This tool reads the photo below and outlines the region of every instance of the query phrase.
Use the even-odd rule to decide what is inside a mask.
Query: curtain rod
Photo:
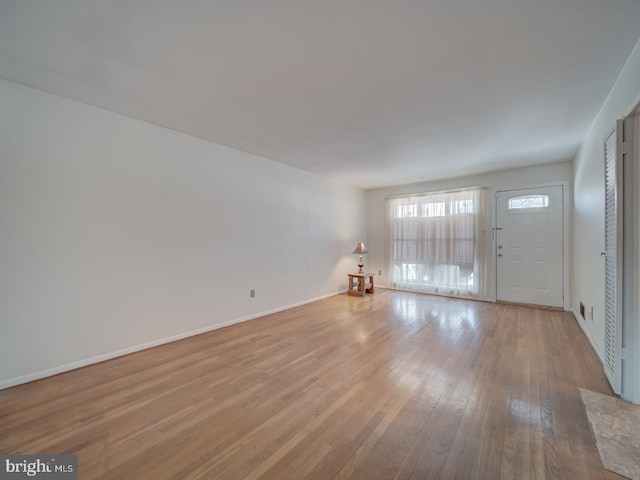
[[[385,200],[399,198],[403,198],[420,196],[435,195],[449,193],[453,193],[471,190],[478,189],[489,189],[485,186],[475,185],[473,186],[463,187],[452,189],[441,190],[435,191],[430,191],[418,193],[406,194],[385,197]]]

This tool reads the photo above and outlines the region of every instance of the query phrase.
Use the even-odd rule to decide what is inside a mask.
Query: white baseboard
[[[327,298],[342,293],[346,293],[347,289],[336,293],[332,293],[313,298],[258,313],[205,327],[137,345],[58,366],[21,376],[0,381],[0,390],[48,377],[108,360],[114,358],[137,352],[197,335],[254,319]]]
[[[574,316],[577,322],[583,331],[590,343],[592,347],[595,351],[601,362],[603,362],[603,357],[604,359],[603,353],[600,349],[592,336],[586,327],[585,321],[581,316],[575,309],[576,308],[571,308],[571,312]]]

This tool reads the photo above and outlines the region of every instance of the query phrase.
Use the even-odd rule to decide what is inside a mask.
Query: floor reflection
[[[466,302],[461,302],[447,298],[440,297],[411,295],[411,297],[405,297],[397,299],[393,302],[394,319],[406,325],[411,325],[421,321],[428,321],[435,320],[444,328],[454,334],[461,330],[469,330],[478,331],[476,309],[471,307]]]

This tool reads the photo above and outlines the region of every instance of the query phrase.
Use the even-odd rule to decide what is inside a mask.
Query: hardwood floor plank
[[[620,478],[603,469],[579,393],[580,387],[612,395],[598,358],[574,318],[569,313],[512,305],[494,304],[378,289],[374,295],[359,297],[340,295],[0,392],[0,451],[4,453],[77,453],[82,479],[368,479],[607,479]]]

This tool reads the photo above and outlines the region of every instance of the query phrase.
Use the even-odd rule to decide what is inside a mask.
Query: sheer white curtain
[[[487,188],[470,188],[461,190],[422,194],[386,199],[387,205],[385,254],[387,266],[386,285],[390,288],[465,297],[486,298],[486,278],[489,245],[488,240],[490,216]]]

